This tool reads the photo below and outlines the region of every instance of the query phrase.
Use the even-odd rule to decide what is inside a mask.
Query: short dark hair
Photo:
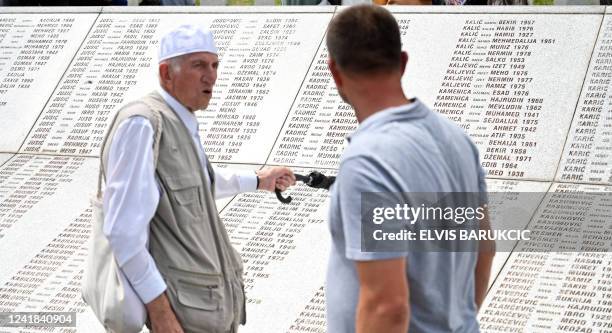
[[[343,10],[332,19],[328,29],[326,41],[329,54],[341,70],[361,74],[369,74],[379,72],[390,72],[401,67],[401,46],[400,29],[395,19],[389,11],[379,6],[371,5],[357,5]]]

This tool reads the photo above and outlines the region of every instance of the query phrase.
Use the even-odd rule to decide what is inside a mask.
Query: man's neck
[[[159,88],[165,92],[165,93],[171,97],[178,103],[188,111],[193,114],[198,110],[193,110],[193,109],[186,105],[178,98],[177,97],[171,89],[168,89],[168,87],[164,87],[164,86],[160,84]]]
[[[410,100],[405,95],[400,84],[382,84],[374,82],[369,83],[362,83],[355,86],[358,87],[354,90],[352,96],[348,96],[352,106],[356,110],[356,114],[358,122],[361,123],[370,116],[380,111],[393,107],[409,104]]]
[[[411,103],[402,91],[401,78],[403,75],[403,70],[384,73],[357,74],[349,72],[339,72],[340,78],[343,86],[341,91],[343,99],[347,101],[354,109],[359,124],[373,114],[391,107],[395,107]]]

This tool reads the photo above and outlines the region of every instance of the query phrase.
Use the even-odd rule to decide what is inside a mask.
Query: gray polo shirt
[[[419,101],[410,104],[381,111],[367,118],[349,138],[349,144],[343,155],[337,179],[331,190],[330,213],[329,217],[332,245],[328,266],[326,293],[328,332],[333,333],[355,332],[355,314],[358,298],[358,279],[354,262],[404,257],[407,264],[406,275],[410,288],[411,319],[409,329],[411,333],[461,332],[472,333],[479,331],[474,294],[474,271],[478,254],[472,252],[361,252],[361,192],[486,192],[485,176],[479,162],[477,149],[463,130],[445,118],[431,111]]]

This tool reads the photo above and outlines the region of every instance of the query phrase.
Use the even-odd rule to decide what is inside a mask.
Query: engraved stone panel
[[[76,311],[80,330],[85,329],[89,332],[102,332],[101,327],[80,299],[80,282],[90,234],[91,212],[87,198],[95,191],[98,160],[94,158],[24,155],[16,156],[0,169],[0,224],[3,228],[0,246],[2,265],[0,269],[0,295],[5,295],[0,302],[0,311]],[[234,244],[243,255],[251,318],[245,332],[259,332],[270,327],[272,313],[279,328],[287,327],[310,298],[310,291],[323,283],[326,256],[329,243],[325,221],[327,209],[327,192],[302,186],[287,191],[284,195],[292,195],[294,199],[290,205],[281,204],[272,193],[260,191],[242,194],[234,198],[221,199],[217,202],[221,215]],[[214,164],[219,168],[246,169],[256,170],[258,165]],[[277,288],[288,291],[281,297],[268,297]],[[278,316],[279,308],[283,308],[281,321]],[[0,332],[17,332],[18,330],[7,329]],[[24,331],[39,332],[39,328]],[[297,168],[295,172],[309,172]],[[29,242],[22,242],[26,234]],[[63,332],[58,328],[50,331]]]
[[[601,15],[476,15],[415,14],[395,13],[402,32],[403,49],[409,53],[410,59],[402,82],[408,94],[419,98],[433,109],[459,124],[473,139],[479,148],[482,162],[490,177],[498,178],[552,180],[588,62],[590,52],[594,45]],[[357,127],[352,110],[341,102],[326,66],[327,51],[323,44],[319,50],[277,141],[268,163],[336,167],[345,143],[343,138]]]
[[[237,171],[244,171],[251,170],[255,176],[255,171],[262,167],[259,165],[240,164],[220,163],[213,163],[213,167],[217,170],[229,169]],[[231,197],[221,198],[215,200],[218,212],[220,212],[237,196],[229,196]]]
[[[460,15],[446,18],[439,14],[437,19],[445,21],[444,25],[452,28],[457,39],[453,41],[444,38],[427,48],[419,47],[434,36],[421,35],[406,46],[409,52],[413,48],[413,59],[427,60],[427,64],[408,68],[407,89],[424,98],[437,111],[460,124],[479,147],[482,164],[487,170],[487,177],[552,180],[571,119],[601,18],[597,15],[489,15],[481,17],[474,16],[461,20]],[[415,21],[412,27],[427,26],[432,22]],[[427,54],[423,54],[426,49],[432,50]]]
[[[0,153],[0,166],[1,166],[8,160],[13,156],[15,156],[12,154]]]
[[[292,195],[293,201],[289,204],[280,203],[273,194],[268,192],[244,193],[237,196],[220,214],[233,243],[242,256],[245,269],[245,284],[247,295],[248,320],[246,326],[240,331],[251,332],[282,332],[290,326],[312,297],[312,292],[320,287],[324,282],[327,258],[330,242],[326,223],[328,202],[328,193],[324,190],[311,189],[303,184],[289,189],[284,195]],[[308,173],[309,169],[294,169],[298,173]],[[335,175],[334,170],[324,170],[325,175]]]
[[[220,58],[218,78],[209,108],[199,114],[201,138],[212,162],[264,163],[315,52],[331,15],[327,13],[299,14],[245,14],[184,14],[180,15],[104,14],[100,16],[67,71],[25,143],[22,152],[41,152],[59,154],[94,156],[98,154],[105,130],[120,105],[157,88],[157,47],[159,36],[179,23],[198,22],[208,25],[215,35]],[[57,114],[57,119],[42,122],[50,114]]]
[[[610,239],[612,239],[612,214],[611,187],[573,184],[554,184],[529,226],[530,230],[542,233],[559,233],[553,242],[567,245],[567,252],[534,252],[551,245],[544,242],[520,241],[517,250],[511,256],[491,290],[480,312],[481,329],[485,332],[516,329],[520,331],[579,331],[584,328],[598,329],[603,331],[612,328],[612,303],[609,296],[612,291],[612,257],[610,253]],[[584,241],[581,236],[589,233],[597,234]],[[591,217],[590,222],[580,222],[585,214]],[[581,251],[577,252],[573,244],[579,242]],[[587,200],[586,204],[577,204],[575,200]],[[556,207],[572,207],[577,209],[562,209]],[[570,233],[566,232],[568,228],[574,230]]]
[[[0,114],[1,118],[0,129],[2,136],[0,143],[0,152],[17,152],[40,114],[71,60],[93,23],[97,14],[0,14]],[[49,113],[47,119],[38,119],[42,122],[56,119],[57,113]]]
[[[582,252],[578,253],[561,252],[553,253],[535,253],[519,252],[513,254],[486,299],[479,316],[482,332],[494,332],[514,330],[520,332],[577,332],[584,329],[590,329],[603,331],[611,329],[612,321],[610,315],[612,306],[609,296],[612,289],[612,273],[610,269],[612,258],[609,253]]]
[[[557,174],[556,180],[565,182],[612,183],[612,100],[610,94],[612,71],[612,17],[606,15],[602,24],[596,45],[591,58],[588,72],[583,85],[579,102],[574,115]]]
[[[612,191],[612,187],[561,183],[555,185],[543,200],[540,207],[529,224],[529,228],[534,234],[534,239],[520,243],[516,251],[527,251],[531,252],[546,251],[579,251],[608,252],[612,251]]]
[[[82,157],[17,155],[0,169],[0,225],[2,229],[0,245],[0,261],[4,262],[0,270],[0,312],[31,311],[77,311],[77,332],[104,332],[88,307],[81,301],[80,286],[91,230],[92,217],[88,199],[95,191],[99,159]],[[43,331],[64,332],[60,327],[50,330],[32,328],[27,330],[11,328],[0,328],[0,332],[39,332]],[[216,164],[218,168],[246,169],[255,170],[260,166]],[[220,211],[233,197],[218,200],[217,205]],[[272,200],[277,200],[272,193],[260,194]]]
[[[17,311],[70,311],[83,312],[84,306],[80,299],[80,281],[82,267],[86,253],[86,246],[89,235],[91,215],[89,208],[89,197],[94,193],[98,163],[97,159],[91,158],[60,156],[41,156],[18,154],[0,168],[0,261],[3,263],[0,268],[0,311],[6,312]],[[34,329],[30,330],[2,328],[0,332],[20,332],[41,331]]]
[[[526,229],[530,220],[551,184],[546,182],[539,182],[508,180],[494,179],[487,179],[487,189],[489,193],[489,210],[492,229],[499,229],[503,230],[518,229],[516,230]],[[496,251],[492,266],[490,284],[494,282],[512,252]],[[538,195],[523,195],[520,193],[527,193],[532,191]],[[502,193],[508,193],[504,196]]]
[[[284,124],[267,163],[316,167],[326,167],[337,168],[341,154],[346,144],[344,138],[354,131],[357,125],[353,109],[347,104],[342,102],[327,67],[328,50],[323,42],[310,68],[298,95]]]
[[[91,210],[87,209],[69,223],[59,234],[0,287],[1,302],[0,311],[5,312],[19,312],[54,311],[77,312],[77,321],[82,321],[81,315],[86,309],[86,305],[81,301],[80,286],[84,261],[87,255],[87,247],[90,234]],[[0,332],[11,332],[10,328],[5,330],[0,328]],[[44,331],[41,329],[32,329],[32,331]],[[62,330],[57,327],[56,332]],[[20,331],[14,328],[15,332]]]
[[[13,276],[13,272],[23,266],[24,262],[36,254],[89,206],[89,197],[94,191],[98,166],[97,159],[77,157],[21,155],[17,155],[0,168],[0,260],[3,264],[0,268],[0,283]]]
[[[289,164],[302,174],[315,169],[334,175],[348,136],[357,126],[352,108],[342,102],[328,72],[324,34],[334,8],[215,8],[204,11],[192,8],[142,9],[104,7],[101,13],[16,13],[9,7],[0,17],[0,197],[0,311],[77,311],[78,329],[18,329],[0,328],[0,332],[104,332],[87,306],[80,300],[80,284],[91,220],[88,197],[95,191],[99,148],[106,128],[119,106],[156,88],[158,36],[170,27],[183,22],[199,22],[210,26],[215,35],[221,59],[218,79],[209,109],[198,113],[201,140],[215,167],[254,170],[264,165]],[[612,108],[607,96],[612,70],[612,22],[601,14],[604,8],[503,8],[450,8],[390,7],[401,26],[403,47],[411,57],[402,83],[407,92],[463,127],[476,143],[488,178],[489,192],[508,192],[493,196],[490,203],[492,223],[511,220],[516,227],[554,235],[573,214],[558,211],[559,219],[550,219],[543,210],[551,209],[551,195],[568,192],[611,193],[611,187],[570,183],[612,184]],[[328,192],[299,185],[283,194],[294,197],[290,205],[281,204],[272,193],[260,191],[217,200],[217,206],[232,241],[244,258],[248,305],[248,323],[239,332],[325,332],[324,280],[330,241],[327,222]],[[596,223],[585,224],[574,237],[560,236],[555,243],[570,248],[578,243],[595,252],[539,252],[552,244],[519,242],[515,252],[498,252],[493,263],[491,289],[479,316],[483,332],[516,330],[522,332],[578,331],[587,328],[612,331],[612,258],[609,247],[612,236],[612,215],[604,215],[606,209],[586,204],[580,214],[600,214]],[[517,193],[534,192],[542,196],[524,203]],[[598,241],[581,243],[580,235],[598,235]],[[588,201],[612,207],[612,203],[595,198]],[[556,180],[569,183],[550,185],[556,172]]]
[[[408,91],[423,98],[434,109],[460,124],[479,147],[481,160],[489,177],[552,180],[561,149],[574,109],[580,87],[601,19],[600,15],[499,15],[473,16],[462,19],[460,15],[447,16],[437,15],[434,21],[414,20],[411,27],[420,31],[431,24],[448,27],[450,32],[441,34],[431,30],[407,40],[406,48],[412,55],[414,66],[408,66],[405,82]],[[436,35],[449,35],[457,38],[435,38]],[[437,43],[431,43],[434,37]]]
[[[317,333],[327,333],[326,324],[325,289],[322,285],[314,294],[312,298],[289,327],[286,333],[310,332]]]

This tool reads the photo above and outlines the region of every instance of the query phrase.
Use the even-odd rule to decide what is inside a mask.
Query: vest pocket
[[[170,195],[178,205],[173,205],[179,222],[191,223],[195,223],[202,220],[203,212],[200,202],[199,189],[197,185],[199,183],[199,179],[194,175],[182,175],[184,176],[170,177],[166,179],[170,191]]]
[[[176,295],[177,302],[174,310],[182,326],[186,329],[191,331],[211,333],[224,332],[224,311],[223,307],[224,301],[224,286],[222,276],[215,274],[205,274],[170,268],[171,272],[174,276],[174,280]]]
[[[185,306],[206,311],[215,311],[219,309],[219,301],[213,294],[213,290],[218,288],[218,285],[210,286],[199,286],[184,284],[180,280],[177,290],[178,301]]]

